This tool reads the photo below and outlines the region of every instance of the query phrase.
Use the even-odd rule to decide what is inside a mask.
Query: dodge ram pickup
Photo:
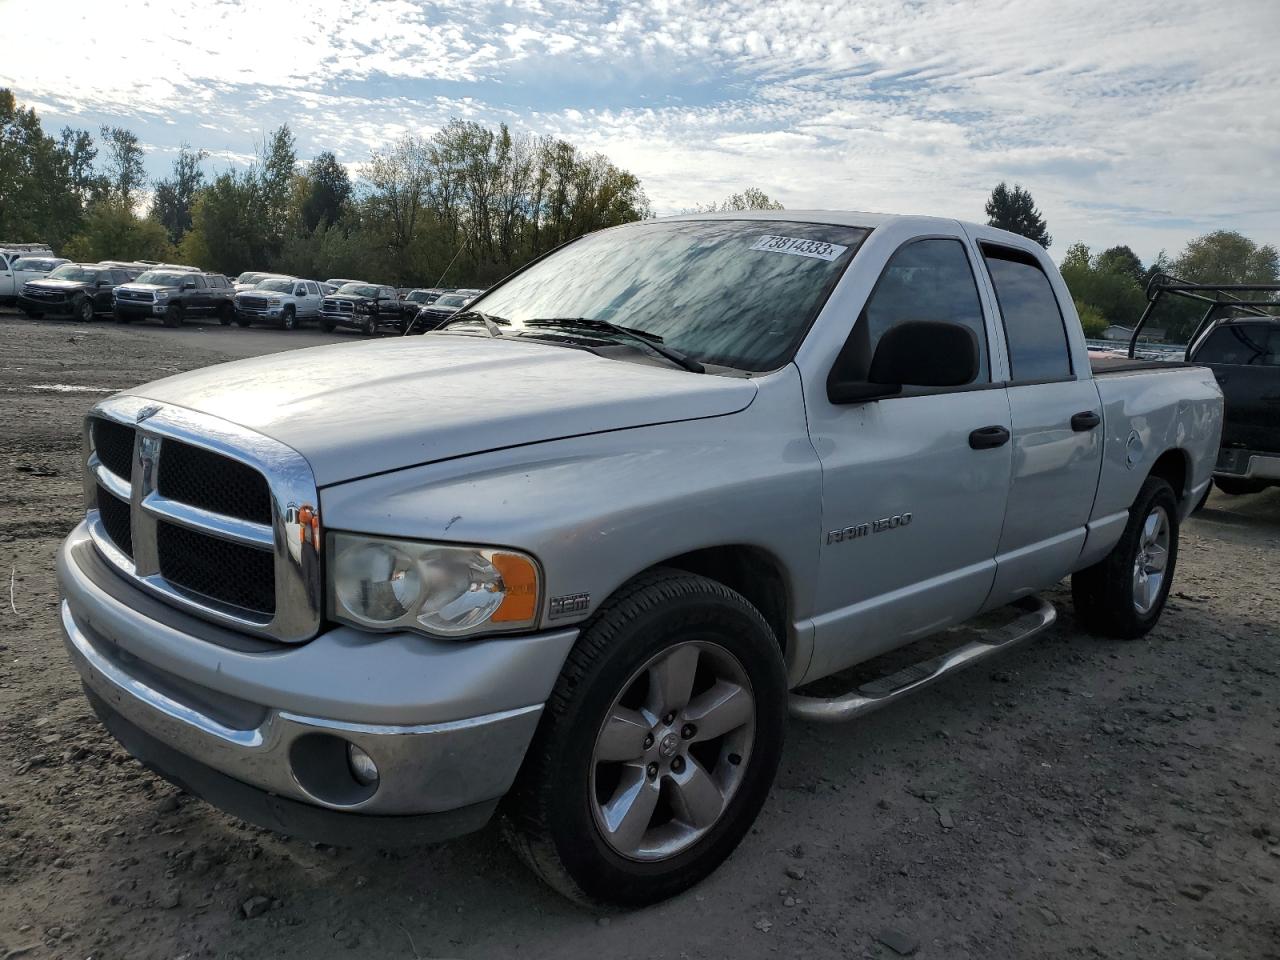
[[[678,894],[715,869],[747,834],[776,775],[787,719],[851,720],[1032,637],[1054,621],[1055,608],[1036,593],[1070,576],[1077,622],[1103,636],[1137,638],[1157,624],[1174,578],[1180,524],[1211,482],[1223,399],[1209,370],[1117,359],[1093,370],[1070,294],[1042,248],[1008,232],[947,219],[787,211],[685,216],[621,226],[579,238],[502,281],[436,332],[236,361],[159,380],[101,400],[87,414],[84,436],[85,515],[57,557],[65,643],[98,716],[135,757],[188,790],[244,818],[294,835],[341,843],[413,844],[477,829],[497,812],[512,843],[538,875],[572,898],[634,906]],[[843,684],[891,650],[911,666]]]

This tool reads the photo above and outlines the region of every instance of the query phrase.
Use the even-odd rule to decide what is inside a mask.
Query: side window
[[[192,277],[195,283],[195,287],[198,289],[205,289],[207,285],[204,277],[198,274],[196,274]]]
[[[1012,382],[1069,378],[1072,368],[1064,318],[1049,280],[1032,255],[1014,249],[982,244],[982,251],[995,289],[1008,346]]]
[[[837,361],[842,375],[852,380],[865,380],[879,339],[893,326],[908,321],[941,321],[964,325],[974,332],[979,350],[979,367],[974,383],[990,382],[990,374],[986,330],[975,278],[963,243],[957,239],[934,238],[914,241],[896,251],[885,267]]]
[[[384,287],[380,289],[380,296],[385,299],[393,300],[397,299],[395,291],[392,288]]]
[[[125,271],[114,269],[111,272],[111,281],[113,285],[120,285],[129,282],[129,276]]]
[[[1272,325],[1253,323],[1238,323],[1218,327],[1206,339],[1194,357],[1194,362],[1234,365],[1280,366],[1280,324]]]
[[[311,295],[318,295],[320,291],[318,285],[314,282],[308,281],[306,284],[307,293]]]

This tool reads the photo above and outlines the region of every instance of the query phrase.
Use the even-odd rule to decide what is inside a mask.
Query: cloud
[[[428,134],[454,115],[565,137],[638,173],[659,212],[672,212],[756,184],[792,207],[873,208],[979,218],[988,189],[999,179],[1020,180],[1032,190],[1059,242],[1130,243],[1146,256],[1180,245],[1201,226],[1230,226],[1262,240],[1280,241],[1273,211],[1280,207],[1280,93],[1270,44],[1280,28],[1280,6],[1272,0],[1238,0],[1210,6],[1195,0],[1019,0],[866,0],[862,2],[599,0],[311,0],[307,5],[231,0],[194,5],[171,0],[62,1],[58,31],[29,26],[0,62],[0,79],[53,124],[125,123],[168,151],[184,139],[234,164],[270,127],[288,121],[304,155],[329,147],[352,166],[403,133]],[[66,56],[67,35],[94,37],[86,56]]]

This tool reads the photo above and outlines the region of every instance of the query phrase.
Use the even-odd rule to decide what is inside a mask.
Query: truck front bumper
[[[286,646],[224,631],[160,603],[115,575],[96,551],[82,523],[58,552],[58,574],[63,596],[60,618],[66,645],[94,707],[108,728],[138,759],[191,792],[247,820],[287,833],[336,844],[400,844],[444,839],[483,826],[515,778],[559,669],[577,634],[573,629],[516,638],[445,643],[408,635],[373,636],[338,627],[304,644]],[[358,775],[350,757],[361,752],[376,766],[376,779]]]
[[[169,300],[152,302],[140,301],[117,301],[113,304],[113,313],[117,316],[132,319],[141,319],[155,317],[164,315],[170,302]]]

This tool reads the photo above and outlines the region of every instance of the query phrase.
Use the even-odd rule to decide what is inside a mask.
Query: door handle
[[[1010,431],[1002,425],[994,425],[973,430],[969,436],[969,446],[975,450],[999,448],[1010,440]]]
[[[1081,432],[1093,429],[1100,424],[1101,420],[1100,416],[1094,411],[1083,411],[1072,416],[1070,422],[1073,431]]]

